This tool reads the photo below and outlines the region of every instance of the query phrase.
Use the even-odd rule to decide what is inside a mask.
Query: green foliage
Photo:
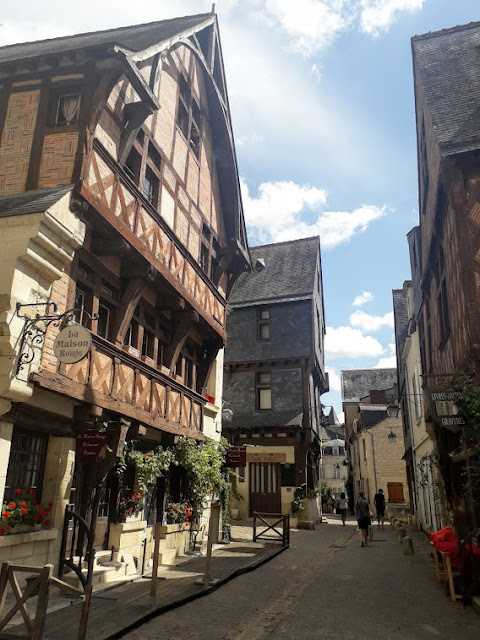
[[[232,497],[238,502],[244,501],[243,495],[239,493],[237,483],[238,474],[230,469],[229,476],[230,492]]]
[[[119,508],[119,514],[121,521],[125,521],[128,516],[132,516],[136,515],[142,511],[144,507],[144,499],[145,493],[138,494],[135,490],[128,495],[121,498]]]
[[[181,437],[174,451],[175,460],[185,471],[188,479],[189,495],[194,514],[200,513],[204,508],[206,498],[211,492],[221,496],[223,491],[228,494],[228,485],[223,470],[227,450],[229,446],[226,440],[222,438],[219,443],[209,440],[200,445],[188,437]]]
[[[133,441],[125,445],[124,454],[117,464],[116,472],[119,476],[123,476],[128,465],[134,466],[136,471],[136,481],[140,493],[144,493],[147,487],[147,483],[156,478],[166,475],[171,464],[177,464],[173,451],[169,449],[164,450],[161,446],[148,452],[143,452],[135,448],[135,442]]]
[[[189,524],[189,519],[192,515],[192,511],[191,507],[187,501],[182,503],[169,503],[166,508],[167,520],[167,524],[173,524],[184,523]]]
[[[294,497],[291,503],[291,511],[292,515],[299,513],[303,508],[304,505],[305,485],[298,487],[297,486],[294,492]]]

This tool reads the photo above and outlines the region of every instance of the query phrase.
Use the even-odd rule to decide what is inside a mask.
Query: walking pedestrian
[[[370,525],[371,527],[370,510],[368,501],[366,500],[363,492],[358,493],[358,498],[355,504],[355,516],[357,517],[358,529],[362,547],[367,547],[368,531]]]
[[[374,497],[374,503],[376,510],[377,514],[378,526],[384,529],[385,503],[385,498],[383,490],[381,487]]]
[[[344,492],[342,492],[339,499],[337,503],[337,508],[339,513],[340,513],[342,521],[344,528],[346,525],[346,519],[348,506],[348,502],[347,500]]]

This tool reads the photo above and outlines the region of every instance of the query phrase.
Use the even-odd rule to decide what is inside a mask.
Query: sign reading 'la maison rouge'
[[[90,350],[92,341],[90,333],[84,326],[74,324],[66,327],[59,332],[54,342],[53,349],[55,355],[60,362],[67,364],[72,364],[84,359]]]

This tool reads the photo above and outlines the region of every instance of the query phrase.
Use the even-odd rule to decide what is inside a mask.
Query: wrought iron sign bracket
[[[93,316],[83,309],[74,308],[66,311],[62,314],[58,313],[58,308],[55,302],[47,302],[45,303],[29,303],[27,304],[17,303],[15,311],[16,315],[24,320],[24,325],[20,337],[20,345],[17,362],[16,373],[17,378],[24,367],[29,364],[34,360],[36,352],[41,349],[44,343],[45,336],[50,326],[59,327],[61,324],[73,321],[76,312],[81,312],[89,317],[91,321],[98,318],[98,314],[93,314]],[[23,312],[28,307],[44,308],[45,312],[43,315],[37,312],[33,317]]]

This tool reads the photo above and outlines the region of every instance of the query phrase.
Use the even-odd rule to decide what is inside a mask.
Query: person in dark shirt
[[[358,528],[362,547],[367,547],[368,529],[371,525],[370,514],[370,508],[367,500],[366,500],[363,492],[358,493],[358,498],[355,504],[355,515],[357,518]]]
[[[385,504],[385,497],[382,489],[380,488],[378,492],[374,497],[374,504],[376,508],[378,524],[379,528],[381,526],[383,530],[384,528]]]

